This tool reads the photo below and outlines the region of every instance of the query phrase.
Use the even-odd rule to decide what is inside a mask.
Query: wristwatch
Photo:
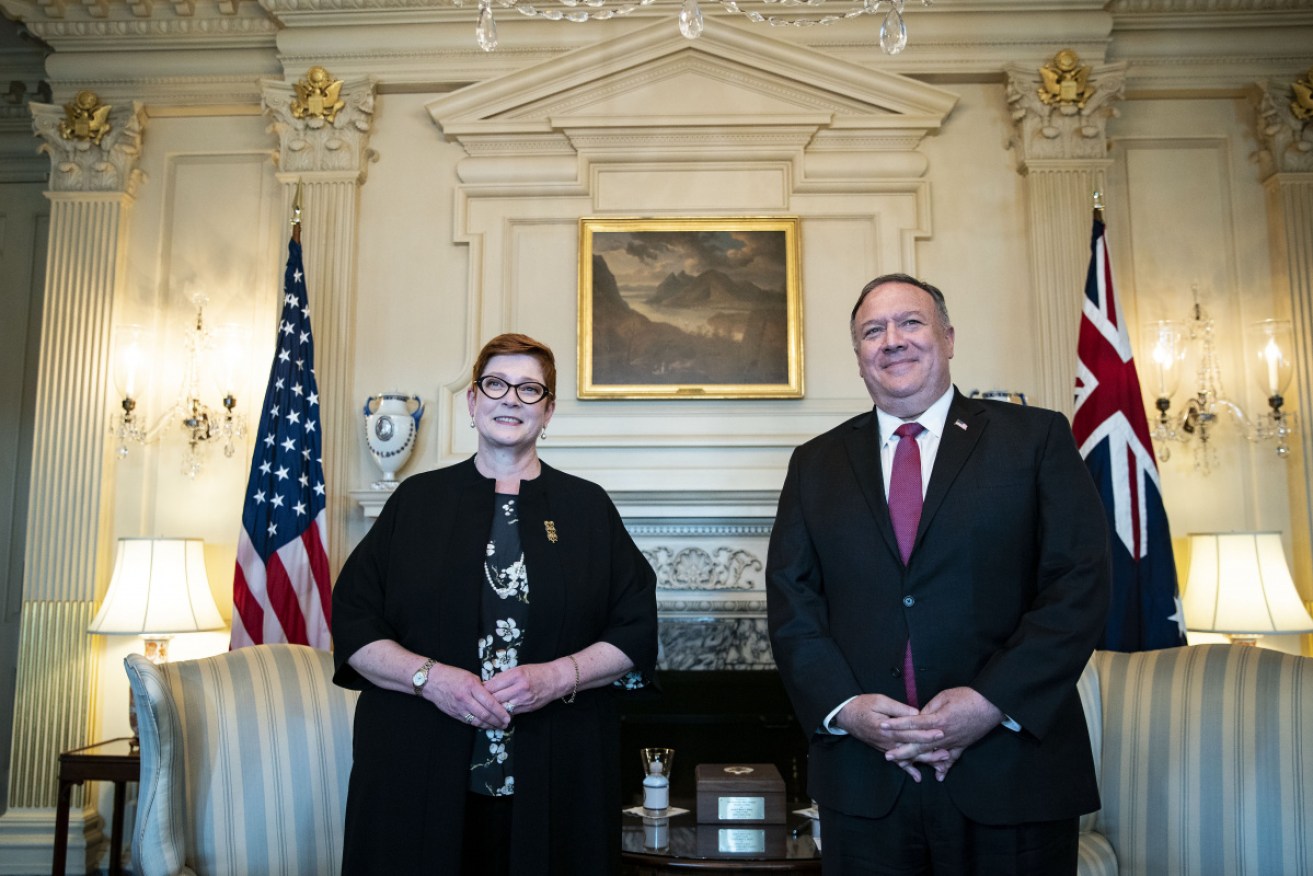
[[[428,680],[429,672],[430,668],[437,662],[435,659],[430,658],[415,672],[411,679],[413,691],[416,696],[422,696],[422,691]]]

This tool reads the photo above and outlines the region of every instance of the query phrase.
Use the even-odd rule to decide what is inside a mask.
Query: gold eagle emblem
[[[345,107],[345,102],[339,99],[343,85],[343,80],[334,80],[326,69],[320,66],[313,66],[307,72],[304,78],[294,85],[296,96],[292,103],[292,113],[295,118],[318,118],[333,124],[337,113]]]
[[[59,135],[67,140],[89,141],[97,146],[111,129],[109,119],[111,105],[101,104],[98,96],[93,91],[81,91],[65,107],[65,119],[59,123]]]

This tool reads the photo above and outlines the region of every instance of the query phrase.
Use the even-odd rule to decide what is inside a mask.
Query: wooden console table
[[[62,753],[59,757],[59,790],[52,867],[52,876],[65,876],[70,804],[73,787],[88,781],[108,781],[114,784],[114,801],[112,817],[110,858],[108,868],[109,876],[121,876],[123,807],[127,782],[140,781],[140,755],[131,738],[124,737],[106,741]]]

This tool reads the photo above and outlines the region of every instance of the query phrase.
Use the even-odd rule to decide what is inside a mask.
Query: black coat
[[[1064,417],[1042,409],[967,399],[955,392],[937,453],[910,562],[902,564],[885,497],[875,411],[857,417],[799,447],[790,462],[771,539],[767,570],[768,616],[775,659],[802,725],[810,734],[837,705],[858,694],[879,693],[904,702],[903,655],[910,630],[918,690],[923,704],[944,689],[968,685],[1022,725],[1022,732],[996,727],[967,750],[946,776],[945,787],[960,811],[978,823],[1007,824],[1068,818],[1098,808],[1098,793],[1088,734],[1075,684],[1103,630],[1111,593],[1107,530],[1100,500]],[[891,810],[908,775],[854,737],[815,732],[810,735],[809,791],[819,803],[852,814],[876,819]]]
[[[357,707],[353,742],[354,760],[347,803],[343,874],[458,873],[465,797],[475,729],[447,716],[423,698],[373,687],[346,663],[350,656],[370,642],[388,638],[417,653],[478,674],[477,643],[484,554],[494,510],[495,481],[479,475],[472,460],[408,478],[400,485],[344,567],[332,595],[337,684],[363,691]],[[657,657],[655,578],[602,488],[543,464],[540,477],[521,483],[517,519],[530,585],[529,615],[520,664],[547,662],[604,640],[618,648],[651,678]],[[513,874],[604,874],[618,871],[620,829],[619,724],[612,687],[580,691],[572,704],[556,701],[535,712],[515,716],[515,772],[511,860]]]

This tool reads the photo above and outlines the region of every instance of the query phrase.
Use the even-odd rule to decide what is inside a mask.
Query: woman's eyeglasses
[[[528,381],[517,384],[511,384],[500,378],[489,374],[477,379],[476,384],[485,396],[494,400],[502,399],[513,388],[517,397],[524,404],[533,405],[543,400],[551,394],[545,385],[536,381]]]

